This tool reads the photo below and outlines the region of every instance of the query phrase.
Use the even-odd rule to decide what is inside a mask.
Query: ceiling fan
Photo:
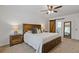
[[[41,10],[41,12],[46,12],[46,14],[55,13],[59,12],[56,10],[62,7],[63,6],[51,5],[47,5],[47,10]]]

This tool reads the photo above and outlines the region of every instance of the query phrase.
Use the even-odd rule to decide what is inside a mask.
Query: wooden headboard
[[[32,29],[34,26],[34,28],[38,28],[41,29],[41,25],[37,24],[23,24],[23,34],[28,31]]]

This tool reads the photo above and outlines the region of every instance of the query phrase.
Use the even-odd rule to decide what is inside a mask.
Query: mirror
[[[64,38],[68,38],[71,39],[71,21],[66,21],[68,22],[64,22]]]

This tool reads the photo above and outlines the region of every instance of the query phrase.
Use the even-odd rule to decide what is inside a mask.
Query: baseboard
[[[79,40],[79,39],[71,38],[74,40]]]
[[[1,47],[10,46],[10,44],[8,44],[0,46]]]

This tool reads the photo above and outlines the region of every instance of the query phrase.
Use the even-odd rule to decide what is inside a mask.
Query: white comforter
[[[33,47],[36,51],[37,52],[41,53],[42,51],[42,45],[56,38],[60,36],[58,33],[41,33],[37,34],[27,33],[27,31],[24,35],[24,39],[25,43],[26,43]]]

